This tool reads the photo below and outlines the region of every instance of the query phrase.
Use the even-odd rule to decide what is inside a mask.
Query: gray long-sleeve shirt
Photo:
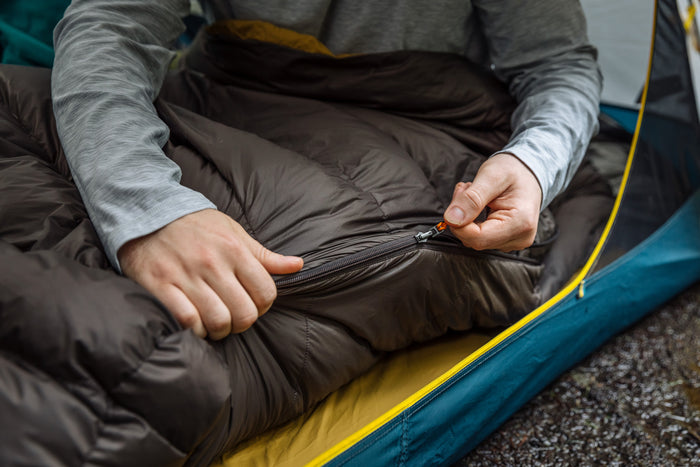
[[[512,118],[513,136],[503,151],[513,153],[530,168],[543,188],[543,208],[567,185],[583,156],[590,137],[597,129],[597,110],[602,80],[597,66],[595,49],[588,44],[584,16],[577,0],[405,0],[386,1],[328,0],[301,0],[291,3],[284,0],[212,0],[201,2],[210,19],[258,19],[320,38],[334,53],[364,53],[411,49],[457,53],[491,68],[507,85],[519,104]],[[169,131],[152,106],[173,55],[168,49],[184,28],[180,19],[190,11],[189,0],[74,0],[54,32],[56,53],[52,81],[52,94],[58,132],[76,183],[112,264],[119,269],[116,253],[125,242],[150,233],[184,215],[215,206],[202,195],[180,185],[180,168],[162,153]]]

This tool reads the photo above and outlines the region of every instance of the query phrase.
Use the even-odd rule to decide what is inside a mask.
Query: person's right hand
[[[219,211],[209,209],[187,215],[148,235],[129,241],[118,250],[118,257],[124,274],[138,282],[153,294],[168,308],[183,327],[192,329],[199,336],[220,339],[232,333],[242,332],[251,326],[259,316],[267,311],[276,297],[276,287],[270,274],[284,274],[296,272],[302,268],[303,260],[299,257],[285,256],[272,252],[250,237],[238,223]]]

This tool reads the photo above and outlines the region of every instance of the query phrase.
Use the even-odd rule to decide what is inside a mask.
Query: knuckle
[[[258,317],[257,312],[253,311],[247,311],[243,312],[240,312],[234,317],[232,325],[232,333],[240,333],[248,329],[254,324]]]
[[[479,251],[488,249],[488,244],[487,240],[478,237],[471,240],[471,248],[472,248]]]
[[[227,249],[235,253],[239,253],[244,247],[243,243],[237,237],[233,235],[226,235],[221,238],[222,243],[222,247]]]
[[[536,233],[538,225],[538,221],[537,218],[533,218],[527,217],[529,218],[525,219],[523,227],[524,227],[524,233],[527,233],[528,235],[532,235],[533,239]]]
[[[468,205],[471,208],[475,210],[480,210],[483,205],[483,201],[482,196],[475,188],[470,188],[461,193],[461,197]]]
[[[518,245],[522,249],[526,248],[532,245],[535,239],[537,231],[537,221],[530,219],[526,219],[521,226]]]
[[[268,263],[272,260],[273,252],[269,250],[260,244],[259,243],[254,246],[255,250],[253,252],[255,257],[260,261],[264,263]]]
[[[218,256],[210,249],[206,248],[200,250],[197,256],[197,262],[200,267],[206,269],[210,270],[215,268],[217,264]]]
[[[199,317],[197,313],[192,311],[182,311],[174,313],[177,320],[183,328],[188,329],[195,327],[199,320]]]
[[[212,337],[215,336],[227,335],[231,328],[231,323],[230,316],[225,315],[221,314],[221,315],[215,317],[211,317],[207,322],[206,328],[209,333]]]
[[[249,295],[256,309],[258,314],[263,314],[268,310],[277,297],[277,289],[272,277],[266,274],[257,277],[257,281],[253,283],[251,288],[249,288]]]
[[[265,285],[261,290],[259,304],[258,302],[259,311],[264,311],[268,309],[273,303],[277,297],[277,290],[274,282],[270,281],[270,283]]]
[[[156,260],[151,263],[149,269],[149,273],[151,277],[154,281],[158,283],[166,281],[172,274],[172,268],[168,267],[163,261]]]

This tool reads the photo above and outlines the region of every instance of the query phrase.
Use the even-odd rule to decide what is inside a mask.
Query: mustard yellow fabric
[[[281,28],[267,22],[252,20],[228,20],[215,23],[208,27],[208,32],[213,34],[229,35],[244,40],[254,40],[271,43],[295,49],[309,53],[322,54],[330,56],[335,56],[330,50],[317,39],[310,35],[298,33],[288,29]]]
[[[386,358],[366,374],[332,394],[313,410],[281,427],[269,431],[239,446],[236,450],[225,457],[218,467],[249,466],[291,466],[304,465],[357,431],[365,427],[457,364],[492,339],[496,332],[489,334],[484,331],[458,335],[446,336],[439,340],[394,353]]]

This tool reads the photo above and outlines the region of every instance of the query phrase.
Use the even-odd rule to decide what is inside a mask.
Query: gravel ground
[[[545,389],[455,466],[538,465],[700,465],[700,283],[613,339]]]

